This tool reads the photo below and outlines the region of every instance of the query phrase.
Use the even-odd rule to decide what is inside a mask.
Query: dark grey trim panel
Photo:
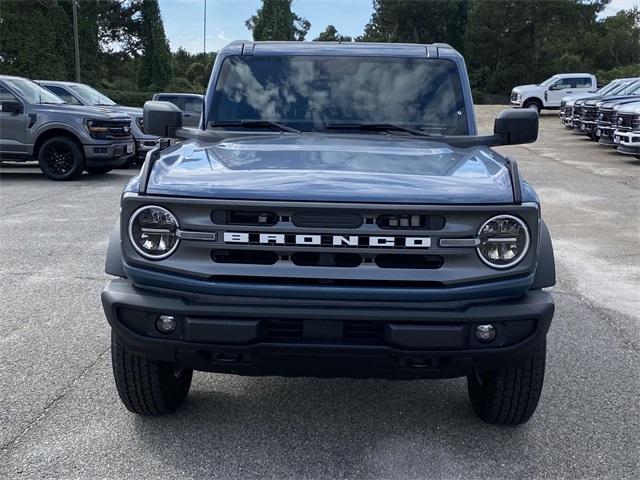
[[[117,220],[109,237],[109,240],[105,265],[105,273],[119,277],[126,278],[126,274],[123,267],[121,248],[120,225],[120,221]]]
[[[534,282],[531,288],[534,289],[546,288],[555,285],[556,281],[555,262],[552,241],[547,227],[544,221],[541,221],[540,228],[540,246],[538,260]]]

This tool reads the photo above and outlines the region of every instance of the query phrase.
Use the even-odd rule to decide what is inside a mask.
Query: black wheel
[[[109,172],[114,168],[110,166],[108,167],[102,166],[104,167],[86,167],[86,170],[89,174],[94,175],[100,175],[105,174]]]
[[[120,344],[116,336],[112,333],[112,366],[117,390],[121,400],[130,412],[145,415],[160,415],[175,411],[183,402],[188,394],[192,378],[192,370],[180,368],[170,363],[157,361],[145,358],[132,353]]]
[[[539,115],[542,109],[542,104],[537,100],[528,100],[523,104],[523,108],[535,110]]]
[[[41,147],[38,154],[39,165],[44,174],[49,178],[53,180],[72,180],[77,178],[81,175],[84,168],[85,161],[84,154],[79,144],[70,138],[64,137],[55,137],[46,141]]]
[[[536,408],[541,394],[544,379],[546,348],[546,342],[543,342],[527,360],[517,365],[504,368],[499,370],[478,372],[468,377],[468,389],[470,401],[473,409],[480,419],[490,424],[511,425],[519,425],[529,420]]]

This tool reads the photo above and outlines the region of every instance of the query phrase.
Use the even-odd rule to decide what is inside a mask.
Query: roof
[[[302,54],[309,55],[332,55],[336,56],[344,55],[381,56],[417,57],[438,58],[441,50],[447,50],[447,56],[455,55],[460,56],[458,52],[449,45],[444,43],[422,44],[400,43],[341,42],[275,41],[261,41],[257,42],[245,40],[238,40],[231,43],[222,49],[221,53],[240,53],[244,55],[298,55]]]
[[[158,92],[153,95],[154,97],[162,95],[181,96],[193,96],[201,98],[204,96],[202,94],[186,92],[181,92],[177,93],[171,92]]]
[[[558,77],[562,77],[581,76],[593,76],[593,74],[591,73],[563,73],[561,74],[557,74],[553,76]]]
[[[80,85],[84,85],[84,84],[76,82],[66,81],[46,80],[35,80],[36,83],[45,83],[55,85],[63,85],[67,86]]]

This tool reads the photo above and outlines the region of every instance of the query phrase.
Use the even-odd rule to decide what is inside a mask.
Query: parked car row
[[[0,161],[38,161],[40,168],[47,177],[54,180],[71,180],[77,178],[85,171],[91,174],[104,174],[116,167],[136,163],[144,159],[148,151],[157,145],[158,137],[144,133],[143,108],[122,106],[94,88],[84,84],[69,82],[41,80],[34,81],[20,77],[0,75]],[[202,96],[193,94],[156,94],[153,99],[169,101],[183,110],[184,126],[198,126],[202,109]]]
[[[560,117],[562,125],[578,134],[586,135],[603,145],[615,147],[619,153],[640,157],[640,78],[622,78],[613,81],[599,90],[587,96],[567,96],[561,100]]]

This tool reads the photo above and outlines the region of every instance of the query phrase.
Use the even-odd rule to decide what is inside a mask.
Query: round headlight
[[[132,244],[136,251],[141,255],[146,258],[154,260],[158,260],[166,258],[174,252],[179,243],[178,233],[179,225],[175,216],[170,212],[164,208],[157,206],[144,206],[135,211],[131,216],[129,222],[129,237]]]
[[[481,260],[490,267],[502,269],[513,267],[522,260],[527,253],[530,245],[530,237],[528,229],[525,223],[520,219],[514,216],[508,215],[501,215],[492,218],[485,222],[480,228],[478,232],[479,244],[477,251]]]

